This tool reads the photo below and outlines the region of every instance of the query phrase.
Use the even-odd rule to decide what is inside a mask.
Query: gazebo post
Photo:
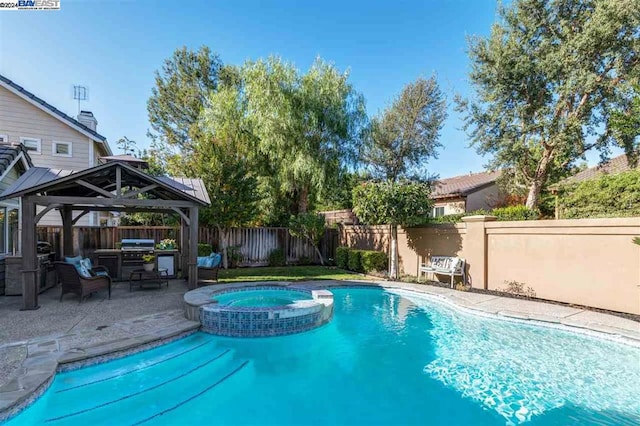
[[[198,280],[197,266],[198,244],[198,229],[199,225],[198,220],[198,207],[190,207],[189,210],[189,260],[188,264],[189,270],[189,275],[188,288],[193,289],[197,288]]]
[[[22,293],[23,301],[22,310],[35,310],[39,308],[38,301],[38,294],[37,277],[38,267],[36,241],[36,225],[35,221],[36,213],[36,204],[32,197],[23,197],[22,202],[22,218],[21,223],[22,231],[21,235],[22,253]]]
[[[71,257],[74,256],[73,243],[73,215],[72,206],[68,205],[64,205],[61,210],[63,227],[63,255]]]
[[[181,248],[181,267],[182,277],[184,278],[188,277],[189,271],[188,265],[189,259],[189,230],[187,222],[184,218],[181,217],[180,250]]]

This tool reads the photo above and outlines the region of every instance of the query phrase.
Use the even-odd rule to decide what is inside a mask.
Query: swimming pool
[[[328,324],[305,333],[269,338],[228,338],[199,333],[161,347],[115,361],[57,375],[50,389],[28,409],[9,421],[7,425],[191,424],[276,425],[414,425],[499,425],[524,423],[533,425],[600,424],[638,424],[640,420],[640,400],[637,396],[637,385],[640,381],[640,349],[563,331],[464,314],[416,295],[392,293],[378,289],[334,289],[334,318]]]

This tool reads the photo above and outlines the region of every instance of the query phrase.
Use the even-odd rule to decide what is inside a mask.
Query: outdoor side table
[[[160,289],[164,283],[168,288],[169,284],[169,279],[168,270],[165,268],[159,268],[151,271],[148,271],[144,269],[136,269],[132,271],[129,276],[129,291],[132,291],[132,287],[137,284],[139,288],[141,288],[146,285],[157,285]]]

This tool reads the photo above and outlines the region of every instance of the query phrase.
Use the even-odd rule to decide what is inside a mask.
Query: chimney
[[[90,129],[94,131],[96,131],[97,125],[97,121],[91,111],[88,111],[82,110],[78,116],[77,118],[78,122],[79,122],[84,125]]]

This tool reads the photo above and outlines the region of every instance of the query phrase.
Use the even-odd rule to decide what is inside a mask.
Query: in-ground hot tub
[[[202,322],[202,331],[217,335],[241,337],[261,337],[291,334],[313,329],[327,323],[333,315],[333,294],[327,290],[311,290],[304,288],[281,286],[251,286],[222,289],[221,290],[206,288],[195,290],[185,295],[186,317]]]

